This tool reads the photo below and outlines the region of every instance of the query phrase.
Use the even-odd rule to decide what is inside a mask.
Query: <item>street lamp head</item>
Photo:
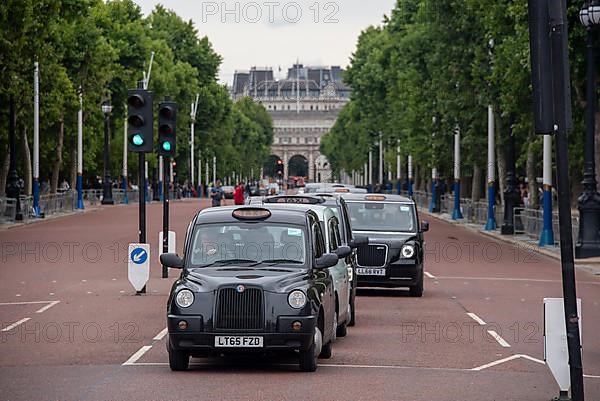
[[[592,26],[592,27],[596,27],[600,25],[600,0],[593,0],[590,4],[588,8],[588,17]]]
[[[589,15],[589,3],[585,2],[579,13],[579,17],[580,23],[585,27],[590,29],[591,23]]]
[[[102,111],[106,116],[106,114],[110,114],[112,110],[112,105],[111,107],[110,101],[107,100],[102,103]]]

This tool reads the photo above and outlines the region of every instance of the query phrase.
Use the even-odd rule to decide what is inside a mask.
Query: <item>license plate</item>
[[[215,347],[243,348],[259,348],[263,347],[263,337],[259,336],[215,336]]]
[[[356,271],[358,275],[362,275],[381,276],[385,276],[386,272],[385,268],[357,268]]]

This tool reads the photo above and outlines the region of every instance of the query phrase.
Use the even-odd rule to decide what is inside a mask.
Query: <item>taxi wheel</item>
[[[334,315],[333,328],[332,332],[332,336],[329,342],[323,346],[320,354],[319,357],[325,359],[330,359],[332,356],[332,347],[337,337],[337,329],[338,325],[337,324],[338,320],[337,315],[337,311]]]
[[[348,323],[348,326],[353,327],[351,326],[355,326],[355,297],[351,297],[350,304],[349,302],[350,308],[350,319]]]
[[[342,324],[337,326],[336,331],[337,338],[338,337],[345,337],[347,334],[347,329],[348,321],[350,320],[351,312],[351,307],[349,303],[348,307],[347,320]]]
[[[299,365],[301,371],[310,372],[316,371],[317,367],[318,359],[318,355],[321,349],[322,345],[322,335],[320,329],[315,326],[314,339],[310,347],[300,350]]]
[[[181,351],[169,350],[169,366],[172,371],[183,371],[188,369],[189,363],[189,359],[190,359],[188,354]]]
[[[422,297],[424,289],[423,277],[422,276],[419,282],[419,283],[413,286],[409,287],[409,296],[414,297]]]

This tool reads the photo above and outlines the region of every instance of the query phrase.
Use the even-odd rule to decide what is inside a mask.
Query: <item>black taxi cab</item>
[[[346,202],[351,222],[352,231],[356,235],[366,235],[369,239],[369,245],[358,248],[357,257],[357,278],[359,287],[408,287],[410,296],[421,297],[423,293],[424,257],[424,234],[429,228],[428,222],[419,222],[417,207],[412,199],[397,195],[367,194],[354,194],[348,193],[342,195]]]
[[[346,203],[339,193],[315,193],[307,195],[290,195],[276,196],[258,199],[254,199],[250,202],[268,204],[302,204],[307,206],[316,205],[329,208],[337,219],[341,245],[349,247],[353,252],[344,258],[348,269],[349,291],[349,305],[350,315],[347,325],[353,327],[356,323],[356,302],[357,282],[356,267],[357,269],[356,248],[368,245],[368,237],[361,235],[353,235],[347,208]]]
[[[173,284],[167,306],[169,364],[172,370],[186,370],[191,356],[200,357],[225,354],[259,352],[265,354],[273,352],[295,350],[299,351],[299,368],[304,371],[316,371],[318,357],[331,358],[332,344],[335,339],[335,310],[333,281],[328,269],[338,263],[338,255],[326,252],[324,237],[317,214],[309,210],[279,210],[253,206],[206,208],[194,217],[187,230],[182,258],[175,254],[164,254],[160,257],[162,265],[182,269],[179,279]]]

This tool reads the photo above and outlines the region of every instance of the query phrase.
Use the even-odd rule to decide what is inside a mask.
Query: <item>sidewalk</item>
[[[427,209],[419,207],[419,213],[454,225],[461,226],[469,230],[499,241],[512,244],[517,246],[526,248],[537,253],[554,259],[560,262],[560,248],[557,246],[538,247],[538,241],[526,235],[513,235],[509,236],[500,234],[499,230],[490,231],[486,231],[481,225],[468,223],[460,220],[453,220],[450,214],[445,213],[439,214],[432,214]],[[600,257],[585,259],[576,259],[575,264],[576,268],[583,270],[595,275],[600,275]]]
[[[61,213],[57,213],[41,218],[30,217],[27,222],[22,221],[20,222],[0,222],[0,231],[5,230],[21,227],[33,225],[48,221],[52,221],[58,219],[75,215],[92,212],[99,210],[99,207],[94,205],[85,205],[85,209],[77,209],[73,211],[65,212]]]

